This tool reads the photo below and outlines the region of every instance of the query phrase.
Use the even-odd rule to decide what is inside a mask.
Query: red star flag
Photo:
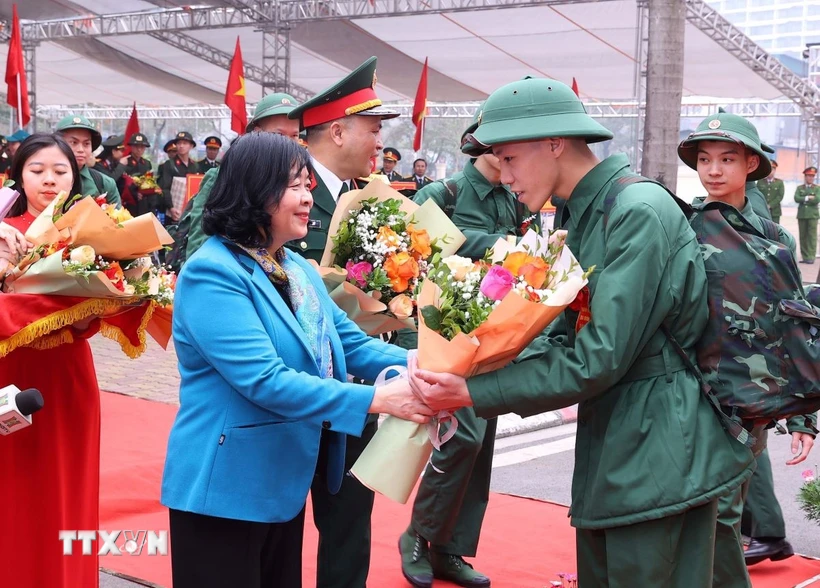
[[[225,103],[231,111],[231,129],[239,134],[243,134],[247,126],[246,96],[245,85],[244,66],[241,52],[239,36],[237,38],[235,52],[231,64],[225,96]]]
[[[577,81],[576,80],[574,76],[572,79],[572,83],[571,87],[576,96],[580,97]]]
[[[415,99],[412,115],[412,119],[413,123],[416,127],[416,131],[414,139],[413,147],[415,151],[419,151],[421,148],[424,123],[424,119],[427,113],[427,86],[428,64],[428,60],[426,57]]]
[[[19,127],[23,128],[30,122],[31,114],[27,85],[19,19],[16,4],[13,4],[13,17],[11,34],[10,38],[5,79],[8,87],[7,92],[7,104],[17,110]]]
[[[138,118],[135,101],[134,102],[129,120],[126,127],[124,140],[125,144],[124,157],[130,156],[131,148],[128,143],[133,135],[140,132],[140,128]]]

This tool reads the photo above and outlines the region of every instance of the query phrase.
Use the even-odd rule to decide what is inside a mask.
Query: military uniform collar
[[[343,184],[347,183],[352,189],[351,182],[347,182],[339,178],[323,164],[313,157],[311,156],[313,166],[315,173],[322,181],[335,202],[338,200],[338,196],[342,188]]]
[[[629,160],[625,154],[615,154],[600,162],[582,178],[573,190],[567,203],[566,207],[570,215],[571,222],[577,225],[587,210],[597,199],[606,185],[620,172],[629,166]]]
[[[487,196],[492,194],[496,186],[494,186],[476,169],[473,161],[470,161],[465,167],[463,171],[465,177],[470,183],[477,194],[480,200],[484,200]]]

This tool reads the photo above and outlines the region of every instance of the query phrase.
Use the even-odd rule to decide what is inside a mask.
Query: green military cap
[[[176,143],[175,144],[176,139],[171,139],[164,145],[163,150],[163,151],[167,153],[172,150],[175,151],[177,150]]]
[[[123,136],[115,135],[110,135],[102,142],[102,146],[107,148],[116,149],[124,149],[124,145]]]
[[[816,175],[817,171],[817,168],[813,166],[810,166],[805,169],[804,168],[803,174],[806,175]]]
[[[583,138],[589,143],[613,139],[613,134],[589,116],[580,100],[570,87],[556,80],[528,76],[523,79],[503,86],[492,93],[487,99],[477,121],[478,125],[461,150],[471,156],[481,155],[494,145],[506,143],[561,137],[570,138]]]
[[[140,133],[134,133],[129,140],[128,143],[129,146],[141,146],[150,147],[150,144],[144,134]]]
[[[485,103],[483,101],[478,107],[469,126],[465,130],[462,134],[461,139],[461,149],[464,150],[467,145],[465,153],[474,151],[481,148],[470,142],[472,138],[472,135],[478,127],[481,119]]]
[[[176,134],[174,141],[175,143],[181,140],[187,141],[191,143],[196,148],[196,143],[190,133],[186,131],[181,131]]]
[[[396,161],[401,161],[401,156],[400,152],[396,149],[391,147],[385,147],[383,150],[383,159],[391,160]]]
[[[209,147],[222,148],[222,140],[215,136],[210,136],[205,139],[204,143],[205,147]]]
[[[86,130],[90,132],[92,143],[92,150],[96,150],[102,143],[102,137],[100,133],[91,123],[86,117],[74,115],[68,115],[59,121],[56,128],[56,132],[62,132],[74,129]]]
[[[400,113],[382,107],[382,103],[375,91],[377,79],[376,73],[377,57],[371,57],[340,81],[291,111],[287,116],[292,119],[299,119],[301,129],[316,126],[354,114],[372,116],[378,116],[383,119],[396,118]]]
[[[757,130],[753,124],[743,117],[721,111],[704,119],[698,126],[678,147],[678,153],[681,160],[692,169],[697,169],[697,142],[706,140],[731,142],[741,144],[759,156],[760,162],[758,168],[747,175],[747,182],[767,177],[771,171],[771,164],[762,146]]]
[[[298,102],[291,96],[285,93],[273,93],[264,97],[256,105],[253,116],[246,128],[246,132],[251,132],[260,120],[275,115],[287,115],[298,106]]]

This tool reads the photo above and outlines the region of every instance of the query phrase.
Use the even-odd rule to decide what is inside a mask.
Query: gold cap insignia
[[[718,129],[721,125],[721,124],[720,120],[716,119],[709,121],[708,126],[709,128],[715,130],[713,129]]]
[[[478,125],[480,125],[482,120],[483,114],[483,110],[481,112],[480,110],[477,118],[476,121],[477,126]]]
[[[74,117],[72,121],[74,125],[75,124],[80,124],[82,121],[83,120],[79,117]]]
[[[372,84],[371,83],[371,88],[375,89],[377,82],[377,76],[375,71],[374,69]]]
[[[185,136],[186,135],[182,132],[181,132],[179,133],[178,134],[178,138],[181,138]]]

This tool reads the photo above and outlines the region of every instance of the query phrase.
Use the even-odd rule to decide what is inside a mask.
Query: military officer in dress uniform
[[[126,166],[120,162],[125,148],[123,136],[115,135],[111,135],[102,142],[103,149],[96,159],[96,165],[92,168],[107,175],[116,181],[121,178]]]
[[[433,454],[420,483],[413,507],[411,523],[399,542],[403,575],[416,587],[431,587],[434,578],[448,580],[461,586],[476,587],[490,586],[490,579],[473,569],[463,558],[475,557],[488,500],[497,418],[479,418],[471,407],[456,410],[458,426],[454,437]],[[416,193],[414,200],[419,205],[430,199],[446,212],[467,239],[457,253],[476,261],[483,258],[487,249],[492,248],[498,239],[521,235],[528,222],[540,227],[540,215],[530,213],[500,181],[500,164],[494,155],[488,152],[470,160],[462,171],[447,180],[433,182]],[[480,107],[472,123],[461,136],[464,142],[477,127],[481,112]],[[399,337],[400,344],[405,335],[402,330]]]
[[[328,236],[328,228],[339,196],[348,190],[360,187],[354,179],[371,174],[371,161],[382,149],[381,132],[382,120],[397,117],[398,113],[383,108],[375,90],[377,57],[371,57],[342,80],[290,112],[288,116],[307,130],[307,142],[313,165],[312,192],[314,203],[308,224],[309,231],[304,239],[291,242],[286,245],[309,259],[320,261]],[[329,491],[325,475],[326,466],[320,457],[323,453],[336,447],[339,440],[329,434],[322,436],[322,447],[311,491],[315,523],[320,535],[317,576],[317,587],[322,588],[365,588],[369,568],[371,528],[370,521],[374,498],[373,493],[352,476],[346,476],[338,493],[333,494]],[[375,433],[377,426],[377,418],[369,418],[361,437],[348,437],[340,442],[346,451],[345,468],[351,467]]]
[[[426,175],[427,165],[426,159],[418,158],[413,162],[413,175],[410,179],[416,183],[416,190],[419,190],[425,186],[430,184],[434,181]]]
[[[189,158],[190,150],[197,146],[190,132],[184,131],[179,131],[174,140],[177,150],[177,155],[162,164],[161,180],[157,182],[162,191],[162,201],[158,203],[158,211],[162,214],[167,214],[168,219],[174,222],[178,221],[182,211],[174,208],[171,193],[171,186],[175,177],[185,177],[189,175],[198,173],[198,163]]]
[[[588,116],[573,90],[557,80],[526,78],[495,90],[486,101],[481,121],[466,149],[475,156],[489,149],[500,159],[501,179],[535,213],[553,194],[565,199],[561,226],[568,230],[566,243],[583,268],[595,268],[588,281],[589,298],[579,310],[568,309],[511,364],[497,371],[468,379],[421,370],[410,360],[411,381],[418,395],[433,409],[472,406],[478,416],[487,418],[511,412],[526,416],[579,403],[570,521],[575,528],[579,586],[711,586],[718,497],[731,493],[753,474],[753,454],[724,430],[693,374],[687,371],[660,326],[666,325],[680,345],[691,354],[707,322],[707,282],[696,237],[679,206],[662,187],[647,181],[620,187],[617,181],[631,174],[626,156],[618,153],[600,161],[586,143],[612,139],[613,134]],[[612,204],[604,227],[605,201],[613,188],[622,190]]]
[[[0,136],[0,173],[6,174],[11,164],[11,158],[7,152],[8,141],[5,136]]]
[[[215,136],[210,136],[205,139],[204,143],[206,150],[206,157],[199,162],[199,174],[205,174],[209,169],[217,168],[221,163],[216,159],[222,146],[222,142],[220,138]]]
[[[775,177],[778,165],[777,161],[772,158],[771,163],[772,169],[770,174],[766,178],[762,179],[757,182],[757,187],[764,195],[773,222],[779,223],[782,212],[781,205],[785,192],[785,187],[783,181]]]
[[[395,170],[397,162],[401,160],[401,154],[397,149],[390,147],[385,147],[383,150],[383,166],[379,173],[380,173],[388,177],[389,182],[398,182],[405,181],[405,178]]]
[[[125,173],[130,176],[143,175],[152,170],[151,162],[143,157],[147,148],[150,148],[150,143],[144,134],[140,133],[135,133],[128,139],[128,145],[131,150],[130,154],[122,159],[122,162],[125,166]]]
[[[817,226],[820,215],[818,208],[820,201],[820,188],[814,183],[817,171],[817,167],[811,166],[803,170],[804,178],[804,184],[797,187],[795,192],[794,199],[798,204],[798,210],[797,214],[801,257],[800,263],[813,264],[816,256],[817,248]]]
[[[274,132],[295,140],[299,139],[299,121],[289,119],[288,115],[298,104],[292,96],[284,93],[274,93],[266,96],[256,105],[253,117],[247,125],[246,132]],[[190,258],[208,237],[202,229],[202,217],[205,202],[209,195],[218,174],[219,167],[208,170],[201,182],[199,191],[189,204],[189,208],[186,212],[187,217],[179,224],[188,223],[187,243],[184,244],[185,250],[184,260]]]
[[[55,131],[60,134],[72,149],[79,168],[83,193],[87,195],[96,196],[106,193],[106,201],[120,208],[121,204],[120,195],[114,179],[107,175],[91,168],[89,164],[95,164],[93,153],[102,144],[102,138],[100,133],[85,116],[68,115],[59,121]]]

